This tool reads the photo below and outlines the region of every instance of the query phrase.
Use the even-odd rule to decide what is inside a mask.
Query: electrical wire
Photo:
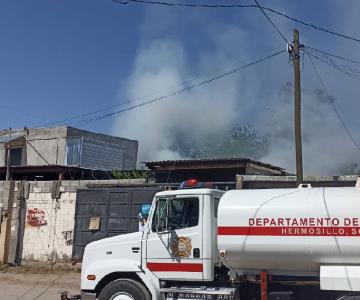
[[[249,5],[243,4],[228,4],[230,5],[222,4],[216,4],[212,5],[208,4],[202,4],[180,3],[172,3],[164,1],[137,0],[126,1],[116,0],[111,0],[118,4],[127,5],[131,3],[137,3],[153,5],[159,5],[171,7],[172,6],[186,7],[199,8],[260,8],[256,5],[248,4]],[[341,33],[316,25],[310,23],[290,16],[284,13],[268,7],[262,6],[260,7],[264,10],[292,21],[311,28],[315,30],[320,31],[343,38],[357,42],[360,42],[360,38],[355,37],[345,34]]]
[[[333,60],[329,57],[328,56],[324,56],[320,57],[319,55],[313,53],[306,50],[303,51],[318,61],[332,67],[338,71],[343,73],[351,77],[355,78],[360,79],[360,70],[355,69],[350,67],[346,65],[340,65]]]
[[[349,137],[358,151],[360,152],[360,146],[359,144],[354,137],[337,109],[333,100],[330,96],[327,90],[324,82],[312,58],[312,56],[307,53],[309,59],[312,65],[321,85],[328,101],[333,109],[342,126]]]
[[[281,37],[284,40],[286,44],[290,44],[289,42],[285,36],[277,26],[271,19],[264,10],[257,0],[254,0],[254,1],[259,9],[264,15],[269,22]]]
[[[45,127],[57,125],[73,125],[80,121],[78,120],[83,118],[98,114],[99,112],[103,112],[119,107],[123,107],[127,104],[135,103],[141,100],[146,99],[152,96],[161,95],[168,92],[177,91],[179,88],[189,86],[195,83],[195,82],[199,82],[203,80],[202,78],[207,78],[223,72],[227,69],[221,68],[204,76],[198,77],[194,77],[190,79],[184,81],[179,85],[174,85],[164,90],[154,92],[147,95],[136,98],[130,99],[126,101],[122,101],[121,103],[113,105],[98,109],[97,110],[81,114],[66,118],[56,121],[51,122],[37,126],[38,127]],[[275,47],[253,57],[252,59],[255,59],[263,55],[276,50],[283,48],[280,44],[278,47]],[[250,59],[243,59],[233,63],[237,65],[243,63]]]
[[[192,84],[197,81],[201,81],[201,77],[194,77],[184,81],[179,85],[174,85],[164,90],[159,91],[159,90],[151,93],[134,99],[130,99],[126,101],[120,103],[97,109],[97,110],[77,115],[59,120],[50,122],[36,126],[37,127],[46,127],[60,125],[71,125],[79,121],[74,121],[76,120],[103,112],[120,107],[145,99],[153,95],[154,96],[163,94],[166,92],[170,92],[175,90],[173,89],[179,89],[179,87],[183,87],[188,86]],[[280,45],[269,50],[253,57],[254,59],[260,56],[269,52],[281,49],[284,47]],[[222,68],[217,70],[206,75],[207,77],[218,74],[224,72],[224,68]],[[235,64],[239,64],[245,62],[245,59],[235,62]]]
[[[296,18],[290,16],[284,13],[278,11],[271,8],[265,7],[263,7],[263,9],[288,19],[292,21],[314,29],[318,31],[320,31],[333,35],[346,39],[351,40],[356,42],[360,42],[360,38],[354,37],[331,30],[327,29],[323,27],[306,22]]]
[[[209,4],[204,4],[184,3],[173,3],[165,1],[135,0],[127,1],[115,0],[111,0],[114,2],[119,4],[126,5],[132,3],[138,3],[154,5],[169,6],[169,7],[174,6],[180,7],[203,8],[246,8],[255,7],[254,5],[238,4],[213,4],[215,5]]]
[[[314,58],[322,63],[326,64],[331,67],[353,78],[360,79],[360,68],[354,65],[358,66],[360,63],[360,61],[354,59],[341,56],[337,54],[332,53],[318,49],[312,47],[306,46],[304,52],[306,52]]]
[[[332,57],[336,58],[353,63],[358,64],[360,64],[360,60],[357,60],[341,56],[337,54],[332,53],[319,49],[305,45],[304,44],[304,48],[312,52],[312,51]]]
[[[286,50],[282,50],[271,54],[252,61],[246,64],[232,69],[219,75],[213,77],[183,88],[179,90],[173,92],[169,94],[154,98],[149,100],[120,110],[95,117],[79,121],[75,123],[77,126],[81,126],[97,121],[125,112],[153,103],[164,100],[187,91],[203,86],[215,81],[233,74],[238,72],[249,67],[265,61],[286,52]]]

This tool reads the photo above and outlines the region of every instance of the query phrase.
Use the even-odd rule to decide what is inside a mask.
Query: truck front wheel
[[[110,283],[103,288],[99,295],[98,300],[151,300],[150,294],[144,286],[138,282],[130,279],[119,279]]]

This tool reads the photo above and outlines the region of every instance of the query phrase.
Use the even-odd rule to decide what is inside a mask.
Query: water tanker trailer
[[[82,265],[81,286],[83,300],[182,300],[191,299],[282,300],[335,299],[350,300],[360,299],[360,186],[331,188],[313,188],[308,184],[291,189],[235,190],[226,192],[210,188],[193,180],[182,185],[183,189],[161,192],[156,194],[145,225],[141,231],[99,240],[86,246]]]

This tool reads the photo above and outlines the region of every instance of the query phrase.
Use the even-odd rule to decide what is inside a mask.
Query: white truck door
[[[203,249],[202,224],[203,196],[196,195],[192,196],[187,195],[185,196],[175,196],[160,198],[157,199],[154,213],[147,235],[146,264],[147,268],[155,274],[158,278],[165,279],[194,280],[203,280]]]

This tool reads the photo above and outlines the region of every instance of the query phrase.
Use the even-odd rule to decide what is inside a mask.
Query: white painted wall
[[[72,242],[74,227],[76,192],[69,192],[61,193],[60,200],[52,199],[51,193],[45,193],[41,192],[41,188],[34,187],[34,191],[29,194],[29,197],[26,201],[27,210],[26,217],[26,223],[24,233],[22,259],[29,261],[33,260],[45,262],[54,260],[59,261],[66,261],[71,258],[72,250]],[[30,219],[32,209],[36,209],[41,212],[35,216],[36,220],[43,221],[42,225]]]
[[[39,181],[30,182],[29,195],[25,201],[26,207],[26,215],[22,249],[22,261],[34,261],[47,262],[56,260],[56,262],[66,262],[70,260],[72,256],[74,227],[75,223],[76,197],[78,188],[85,188],[90,184],[114,185],[119,184],[144,184],[146,179],[124,179],[122,180],[104,180],[62,181],[60,188],[60,200],[52,199],[51,193],[53,182],[43,182]],[[28,219],[31,209],[37,209],[44,213],[37,215],[37,220],[43,219],[44,223],[36,225]],[[2,182],[0,182],[0,193],[1,191]]]

